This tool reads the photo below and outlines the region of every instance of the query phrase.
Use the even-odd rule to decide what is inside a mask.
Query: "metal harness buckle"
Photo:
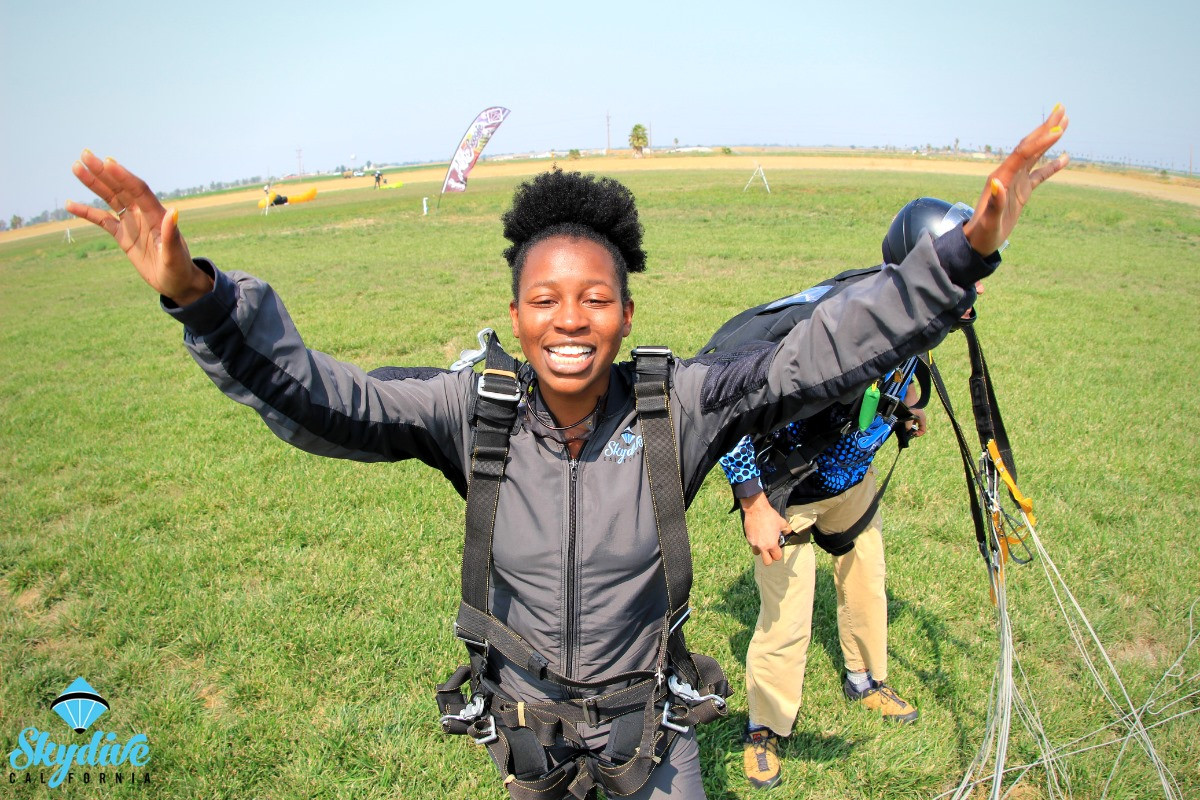
[[[514,372],[487,368],[479,375],[477,395],[499,401],[517,403],[520,399],[520,384]],[[489,388],[488,376],[493,376],[493,381],[497,378],[508,379],[504,381],[500,381],[501,384],[511,381],[513,389],[505,392],[504,387]]]
[[[468,645],[474,645],[479,648],[488,649],[488,643],[486,639],[481,641],[472,638],[464,634],[462,628],[455,622],[453,626],[454,636],[461,641]]]
[[[672,673],[668,678],[668,687],[671,694],[690,705],[712,700],[718,708],[723,709],[726,704],[724,698],[716,694],[700,695],[690,684],[681,681]],[[690,726],[682,725],[672,720],[671,715],[671,702],[669,696],[664,702],[662,718],[662,726],[681,733],[686,733]]]
[[[664,702],[662,717],[662,726],[681,733],[687,733],[690,726],[681,725],[672,721],[670,717],[670,700],[668,697]]]
[[[451,365],[451,371],[458,371],[471,367],[485,358],[488,349],[489,337],[494,334],[494,330],[489,327],[479,331],[477,337],[479,345],[479,349],[468,349],[460,351],[460,358]]]
[[[484,698],[482,694],[475,693],[465,707],[457,714],[446,714],[441,717],[441,721],[443,725],[448,721],[453,720],[465,722],[472,722],[479,718],[482,714],[484,709]]]
[[[493,715],[488,714],[486,727],[477,735],[472,731],[473,726],[478,723],[483,713],[485,705],[484,695],[477,693],[472,696],[469,703],[457,714],[446,714],[441,717],[441,722],[444,728],[448,721],[458,721],[468,723],[467,735],[477,744],[485,745],[497,740],[496,723]]]
[[[630,354],[636,357],[652,357],[656,356],[663,357],[667,357],[672,356],[672,352],[670,348],[664,346],[642,345],[633,349]]]
[[[477,745],[487,745],[497,740],[498,738],[494,716],[489,714],[487,718],[487,726],[477,738],[468,728],[468,734]]]
[[[716,694],[700,695],[690,684],[679,681],[673,673],[668,679],[668,686],[672,694],[689,703],[694,704],[706,701],[711,700],[720,708],[724,708],[726,703],[724,698]]]

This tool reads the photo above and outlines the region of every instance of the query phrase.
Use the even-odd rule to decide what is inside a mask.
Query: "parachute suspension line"
[[[1025,764],[1007,767],[1004,771],[1005,776],[1011,773],[1020,773],[1014,784],[1026,773],[1034,768],[1045,765],[1050,761],[1064,761],[1069,757],[1109,747],[1124,739],[1112,739],[1087,746],[1068,749],[1079,743],[1095,737],[1110,729],[1121,726],[1126,720],[1122,718],[1053,749],[1049,758],[1043,758]],[[1200,712],[1200,706],[1176,713],[1145,726],[1147,730],[1153,730],[1188,715]],[[1200,696],[1200,689],[1175,699],[1157,711],[1151,710],[1147,713],[1157,714],[1174,705]],[[941,800],[957,793],[957,789],[935,796],[932,800]],[[986,777],[966,783],[967,788],[972,788],[987,781]],[[1188,682],[1196,680],[1198,676],[1193,676]]]
[[[987,567],[990,594],[995,608],[999,646],[989,699],[984,738],[978,751],[952,796],[957,800],[968,797],[979,784],[990,781],[989,798],[1000,800],[1009,795],[1004,790],[1004,776],[1014,770],[1005,768],[1014,707],[1021,724],[1035,741],[1042,755],[1038,762],[1046,767],[1048,795],[1053,798],[1070,796],[1070,777],[1060,769],[1032,696],[1027,677],[1016,656],[1012,621],[1009,613],[1006,578],[1006,563],[1011,554],[1016,563],[1025,563],[1032,558],[1025,541],[1025,533],[1032,530],[1032,502],[1017,491],[1013,480],[1005,468],[993,441],[989,441],[987,451],[981,454],[973,476],[975,485],[979,488],[986,538],[980,549]],[[1008,488],[1010,496],[1020,504],[1020,520],[1005,509],[1001,499],[1001,484]],[[1013,544],[1020,544],[1029,557],[1019,558],[1010,553]],[[1032,767],[1016,768],[1019,773],[1009,789]],[[984,768],[990,762],[995,766],[990,778],[984,775]],[[1015,674],[1020,676],[1020,688],[1016,684]]]
[[[993,441],[989,442],[974,471],[974,482],[980,491],[986,542],[980,547],[988,570],[989,588],[995,606],[999,649],[990,693],[985,736],[976,755],[956,789],[950,795],[957,800],[968,797],[976,786],[990,782],[990,800],[1005,799],[1004,778],[1016,772],[1008,791],[1032,768],[1042,766],[1046,774],[1046,790],[1049,798],[1071,797],[1071,781],[1062,761],[1071,755],[1066,746],[1053,747],[1048,739],[1027,678],[1015,652],[1013,627],[1009,612],[1005,567],[1009,557],[1021,564],[1038,557],[1066,628],[1096,686],[1117,715],[1117,719],[1082,739],[1108,731],[1124,733],[1100,746],[1121,743],[1100,797],[1107,797],[1131,742],[1138,745],[1155,768],[1165,800],[1179,800],[1182,795],[1177,781],[1156,751],[1148,729],[1143,718],[1148,714],[1159,714],[1160,689],[1169,677],[1183,678],[1182,662],[1200,638],[1195,625],[1195,603],[1189,613],[1189,641],[1178,659],[1164,674],[1142,706],[1137,708],[1093,626],[1037,534],[1031,501],[1019,491]],[[1021,723],[1038,747],[1042,758],[1021,767],[1006,767],[1006,760],[1014,707]],[[1198,689],[1170,703],[1167,708],[1200,693]],[[1010,511],[1005,508],[1003,493],[1018,507]],[[994,766],[990,777],[983,774],[989,761]],[[1019,557],[1011,551],[1018,545],[1026,557]],[[1200,673],[1183,682],[1200,681]]]
[[[1064,767],[1066,759],[1085,752],[1120,745],[1100,798],[1107,797],[1131,742],[1138,744],[1157,773],[1165,800],[1182,800],[1182,790],[1168,766],[1159,757],[1149,732],[1176,719],[1200,712],[1200,708],[1188,708],[1163,718],[1164,713],[1200,695],[1200,671],[1189,675],[1183,667],[1187,658],[1200,644],[1200,627],[1197,620],[1200,598],[1193,602],[1188,613],[1188,638],[1179,656],[1164,672],[1141,706],[1136,706],[1090,621],[1037,534],[1032,514],[1021,508],[1013,515],[995,509],[999,502],[997,475],[982,458],[976,479],[987,490],[984,495],[989,532],[987,560],[990,586],[996,604],[999,650],[981,747],[957,787],[934,800],[951,797],[957,800],[970,797],[976,787],[990,782],[989,797],[998,800],[1006,797],[1031,769],[1044,768],[1048,798],[1072,797],[1070,777]],[[1042,724],[1028,680],[1014,649],[1013,627],[1009,614],[1001,541],[1002,530],[997,521],[1020,533],[1018,538],[1032,557],[1038,558],[1065,625],[1092,678],[1118,717],[1100,728],[1057,747],[1052,746]],[[1035,741],[1042,757],[1026,764],[1009,767],[1005,763],[1013,707],[1022,724]],[[1113,738],[1083,747],[1076,746],[1107,732],[1117,734]],[[1113,679],[1123,704],[1103,678],[1105,671]],[[982,771],[990,760],[995,770],[990,776]],[[1004,778],[1011,778],[1008,791],[1003,791]],[[1147,725],[1146,717],[1162,717]]]
[[[1200,682],[1200,672],[1185,678],[1184,661],[1200,640],[1195,617],[1200,598],[1190,607],[1188,642],[1175,662],[1168,668],[1140,707],[1136,707],[1092,624],[1038,536],[1030,499],[1021,493],[993,439],[975,464],[964,454],[964,464],[972,466],[967,480],[978,489],[984,538],[979,547],[987,567],[990,591],[996,611],[999,645],[982,743],[957,788],[938,797],[969,798],[976,787],[991,782],[989,798],[1003,800],[1030,770],[1040,766],[1045,770],[1047,795],[1052,798],[1072,797],[1071,780],[1063,764],[1070,756],[1121,743],[1100,797],[1107,797],[1130,742],[1137,742],[1157,772],[1165,800],[1182,800],[1181,788],[1156,751],[1149,730],[1200,710],[1193,707],[1146,725],[1146,715],[1159,716],[1175,706],[1200,695],[1200,687],[1160,705],[1168,678],[1175,678],[1181,690]],[[1050,745],[1026,675],[1015,652],[1012,621],[1009,614],[1005,568],[1008,558],[1021,565],[1038,557],[1066,628],[1094,681],[1118,718],[1090,733],[1058,747]],[[1037,745],[1042,758],[1021,766],[1005,766],[1014,705],[1020,721]],[[1107,732],[1119,734],[1106,741],[1072,750],[1073,746]],[[1120,693],[1119,701],[1101,673],[1108,673]],[[1017,506],[1011,512],[1004,507],[1003,493]],[[990,760],[994,768],[990,776],[983,773]],[[1012,552],[1015,545],[1025,552],[1021,558]],[[1003,785],[1006,776],[1012,778],[1007,793]]]
[[[1129,742],[1133,739],[1139,744],[1158,773],[1164,796],[1168,800],[1181,798],[1178,786],[1169,769],[1158,755],[1142,717],[1154,700],[1154,690],[1143,707],[1136,708],[1119,674],[1089,620],[1039,538],[1034,527],[1030,525],[1028,538],[1032,544],[1076,648],[1102,694],[1119,716],[1117,722],[1126,729],[1119,754],[1114,760],[1102,797],[1107,796],[1108,787],[1115,776]],[[1123,705],[1114,697],[1087,645],[1087,639],[1091,642],[1124,700]],[[1196,638],[1192,637],[1185,651],[1189,650]],[[1064,596],[1069,603],[1070,611],[1064,601]]]

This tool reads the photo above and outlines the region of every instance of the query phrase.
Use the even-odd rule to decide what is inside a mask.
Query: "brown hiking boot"
[[[851,702],[859,702],[866,708],[877,711],[888,721],[906,724],[915,722],[919,716],[918,710],[899,696],[892,688],[885,683],[873,680],[870,688],[860,691],[856,689],[847,676],[843,683],[844,694]]]
[[[781,778],[781,767],[777,752],[778,737],[768,728],[752,731],[746,731],[743,735],[744,774],[752,786],[757,789],[768,789],[778,784]]]

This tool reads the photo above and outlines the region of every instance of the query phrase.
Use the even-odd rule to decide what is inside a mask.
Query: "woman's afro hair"
[[[584,238],[600,243],[609,251],[616,266],[623,298],[628,300],[627,273],[645,271],[646,254],[642,247],[643,228],[639,221],[634,197],[627,187],[615,180],[555,168],[520,185],[515,192],[511,208],[502,215],[503,234],[512,244],[503,253],[513,273],[513,297],[517,297],[520,277],[528,250],[537,243],[556,234]]]

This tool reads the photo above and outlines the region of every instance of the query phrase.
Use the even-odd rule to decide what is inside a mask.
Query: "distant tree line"
[[[258,185],[264,183],[263,176],[252,176],[252,177],[230,181],[211,181],[208,186],[200,185],[175,189],[169,192],[157,192],[156,195],[160,200],[175,199],[200,194],[235,189],[250,185]]]
[[[157,192],[156,196],[161,200],[175,199],[205,193],[234,189],[250,185],[259,185],[265,181],[260,175],[233,181],[212,181],[207,186],[201,185],[176,189],[169,192]],[[36,216],[27,219],[16,214],[6,221],[0,218],[0,231],[19,228],[51,221],[69,220],[71,216],[63,207],[48,211],[44,211]],[[108,208],[103,201],[97,199],[92,201],[93,206],[99,208]]]

